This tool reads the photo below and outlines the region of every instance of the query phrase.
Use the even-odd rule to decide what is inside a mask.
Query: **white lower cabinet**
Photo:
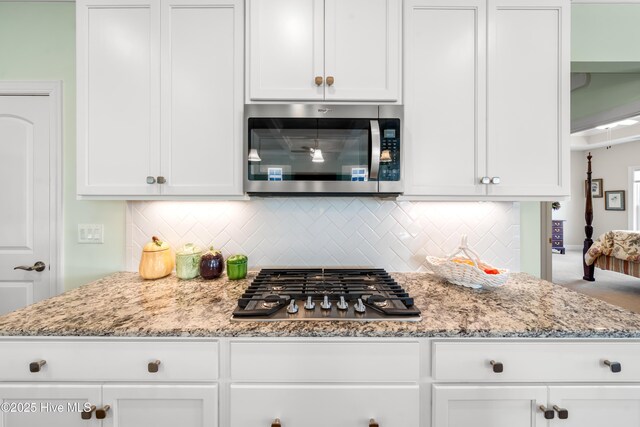
[[[231,402],[231,427],[269,426],[278,418],[283,427],[323,427],[329,425],[336,427],[346,427],[369,426],[372,419],[381,426],[419,427],[419,389],[418,385],[288,385],[257,385],[233,384],[231,388],[230,398]]]
[[[96,406],[101,400],[101,385],[55,384],[42,384],[34,383],[12,384],[0,383],[0,427],[99,427],[101,422],[93,417],[88,420],[82,418],[81,414],[86,403]]]
[[[434,427],[530,427],[546,425],[545,416],[538,406],[547,404],[547,386],[442,386],[436,385],[433,388],[433,413]]]
[[[218,416],[217,412],[218,394],[216,385],[104,385],[102,403],[110,407],[102,427],[217,427]]]
[[[558,420],[558,426],[569,427],[601,427],[605,426],[620,427],[635,427],[640,426],[640,385],[590,385],[586,386],[549,386],[549,402],[566,411],[567,419]]]

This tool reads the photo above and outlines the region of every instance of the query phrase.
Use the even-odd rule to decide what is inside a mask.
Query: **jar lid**
[[[249,258],[245,255],[239,254],[236,255],[230,256],[227,260],[228,265],[229,264],[242,264],[247,262]]]
[[[190,255],[199,254],[202,252],[201,248],[192,243],[188,243],[184,245],[177,251],[176,255]]]

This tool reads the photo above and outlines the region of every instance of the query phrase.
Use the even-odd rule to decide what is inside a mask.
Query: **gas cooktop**
[[[420,312],[414,305],[414,301],[395,281],[384,269],[316,269],[262,269],[239,300],[237,309],[233,312],[232,320],[241,321],[327,320],[364,321],[421,321]]]

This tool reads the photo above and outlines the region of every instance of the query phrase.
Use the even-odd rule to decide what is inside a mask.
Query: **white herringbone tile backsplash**
[[[385,268],[389,271],[425,271],[424,260],[426,255],[444,256],[457,247],[461,234],[469,235],[469,244],[489,263],[515,271],[519,270],[520,244],[520,219],[518,203],[496,202],[402,202],[372,198],[256,198],[249,201],[217,202],[129,202],[127,220],[127,261],[129,271],[136,271],[143,245],[155,234],[176,248],[187,242],[192,242],[204,247],[212,244],[222,250],[225,257],[237,253],[248,254],[250,268],[277,266],[368,266]]]

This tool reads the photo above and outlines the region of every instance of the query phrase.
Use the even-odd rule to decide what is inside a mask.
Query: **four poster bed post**
[[[582,259],[584,272],[583,279],[587,281],[595,281],[594,274],[595,264],[587,265],[585,261],[585,255],[593,243],[592,237],[593,235],[593,228],[592,224],[593,220],[593,208],[591,187],[592,183],[591,155],[590,151],[587,157],[588,161],[586,194],[585,217],[586,224],[585,227],[585,233],[586,237],[584,241],[583,250],[583,255]]]

